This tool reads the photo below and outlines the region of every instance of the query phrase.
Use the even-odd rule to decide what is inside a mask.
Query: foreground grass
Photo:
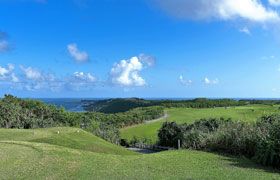
[[[34,142],[45,143],[62,146],[76,149],[90,151],[94,152],[111,154],[128,155],[137,154],[127,150],[123,148],[116,145],[110,143],[78,128],[59,127],[57,128],[35,129],[28,130],[10,129],[0,129],[0,141],[19,141]]]
[[[222,117],[227,118],[231,118],[235,120],[247,122],[254,122],[258,118],[265,114],[274,113],[279,112],[279,106],[259,105],[253,105],[249,106],[244,106],[227,108],[207,108],[203,109],[183,108],[175,108],[167,109],[168,117],[167,119],[152,123],[148,124],[143,124],[131,127],[125,128],[121,130],[121,137],[125,139],[131,140],[133,137],[137,137],[139,139],[145,139],[154,144],[157,140],[157,134],[163,122],[168,121],[172,122],[172,121],[176,122],[180,124],[185,123],[191,123],[202,118],[218,118]]]
[[[216,154],[194,151],[169,151],[155,154],[130,156],[128,155],[117,155],[98,153],[42,143],[14,141],[1,141],[0,146],[0,179],[266,179],[280,179],[280,174],[272,169],[266,168],[256,165],[247,159],[221,156]]]

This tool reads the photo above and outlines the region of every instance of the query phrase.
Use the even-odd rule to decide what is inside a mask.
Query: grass
[[[225,156],[212,153],[188,150],[176,150],[144,155],[132,152],[107,142],[80,129],[61,127],[59,128],[53,128],[29,130],[0,129],[0,179],[146,179],[196,179],[200,180],[225,179],[234,180],[245,179],[280,179],[280,174],[277,170],[259,165],[245,158],[239,157]],[[256,116],[262,115],[263,111],[272,112],[278,110],[275,108],[263,106],[253,106],[255,107],[240,107],[233,109],[224,109],[220,108],[212,109],[169,109],[169,121],[175,120],[179,123],[187,122],[191,122],[200,117],[219,116],[223,115],[235,118],[243,117],[243,120],[250,122],[254,121]],[[160,122],[155,122],[151,124],[139,125],[145,127],[144,130],[148,130],[145,126],[152,127],[148,133],[154,134],[154,130],[160,127]],[[256,114],[251,113],[253,108]],[[138,133],[147,133],[138,131]]]
[[[280,179],[280,174],[276,171],[256,165],[252,162],[246,159],[241,158],[227,157],[210,153],[186,150],[184,151],[170,151],[146,155],[117,155],[98,153],[43,143],[15,141],[2,141],[0,144],[0,169],[1,179],[212,179],[265,179]]]
[[[67,147],[77,149],[95,152],[102,153],[113,154],[130,155],[134,153],[116,145],[112,144],[89,133],[77,128],[58,127],[58,128],[37,129],[27,130],[4,129],[0,129],[0,141],[19,141],[34,142],[45,143]]]
[[[121,130],[121,137],[130,140],[134,137],[141,139],[145,139],[154,144],[157,140],[157,133],[161,126],[163,122],[168,121],[172,122],[173,121],[179,123],[179,124],[184,123],[191,123],[202,118],[218,118],[222,117],[227,118],[231,118],[234,120],[249,122],[254,122],[258,118],[265,114],[279,112],[279,106],[259,105],[252,105],[248,106],[244,106],[227,108],[208,108],[202,109],[180,108],[175,108],[167,109],[168,117],[167,119],[152,123],[148,124],[143,124],[131,127],[125,128]]]

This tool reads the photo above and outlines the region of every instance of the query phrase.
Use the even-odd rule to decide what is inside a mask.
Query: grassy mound
[[[93,135],[78,128],[58,127],[59,128],[35,129],[30,130],[8,129],[0,129],[0,141],[25,141],[30,142],[45,143],[62,146],[77,149],[95,152],[101,153],[125,155],[136,154],[116,145],[112,144]]]
[[[131,140],[134,136],[140,139],[147,139],[151,141],[151,143],[155,143],[157,140],[157,134],[163,122],[167,121],[171,122],[175,122],[179,124],[186,123],[192,123],[197,120],[204,118],[218,118],[222,117],[227,118],[231,118],[234,120],[249,122],[254,122],[258,118],[265,114],[279,112],[279,106],[261,105],[252,105],[248,106],[242,106],[226,108],[207,108],[203,109],[187,108],[175,108],[167,109],[168,119],[164,120],[153,123],[147,124],[143,124],[131,127],[128,127],[121,130],[121,137],[125,139]]]
[[[0,144],[0,170],[1,178],[6,179],[73,179],[164,179],[280,179],[280,174],[268,168],[265,169],[257,165],[246,159],[230,157],[226,157],[209,153],[194,151],[171,151],[154,154],[129,156],[122,155],[102,154],[88,151],[84,151],[53,145],[41,143],[14,141],[2,141]]]

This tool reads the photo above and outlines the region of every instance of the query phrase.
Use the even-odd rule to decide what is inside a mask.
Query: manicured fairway
[[[225,156],[205,152],[186,150],[176,150],[144,155],[132,152],[103,140],[95,136],[80,129],[74,128],[49,128],[45,129],[28,130],[8,129],[0,129],[0,179],[146,179],[230,179],[280,179],[280,172],[273,169],[257,165],[249,159]]]
[[[249,122],[254,122],[258,118],[265,114],[275,113],[280,112],[279,106],[260,105],[253,105],[249,106],[245,106],[225,108],[212,108],[202,109],[180,108],[175,108],[167,109],[168,117],[167,119],[152,123],[148,124],[143,124],[136,126],[125,128],[121,130],[121,137],[125,139],[131,140],[134,136],[140,139],[148,139],[151,143],[155,143],[157,140],[157,133],[161,126],[163,122],[168,121],[174,121],[178,123],[191,123],[202,118],[207,118],[214,117],[218,118],[222,117],[227,118],[232,118],[233,120]]]
[[[194,151],[171,151],[147,155],[115,155],[98,153],[42,143],[37,143],[14,141],[0,142],[0,179],[92,179],[212,179],[280,179],[280,174],[272,169],[261,167],[246,159],[227,157],[209,153]]]

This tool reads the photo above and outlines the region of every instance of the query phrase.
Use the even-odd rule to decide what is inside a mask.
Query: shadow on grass
[[[226,154],[216,153],[214,153],[223,157],[222,159],[230,162],[229,165],[235,167],[248,169],[252,169],[264,171],[270,173],[275,173],[280,174],[280,170],[272,167],[266,166],[262,166],[264,165],[259,164],[253,160],[247,158],[242,156],[235,156]]]

